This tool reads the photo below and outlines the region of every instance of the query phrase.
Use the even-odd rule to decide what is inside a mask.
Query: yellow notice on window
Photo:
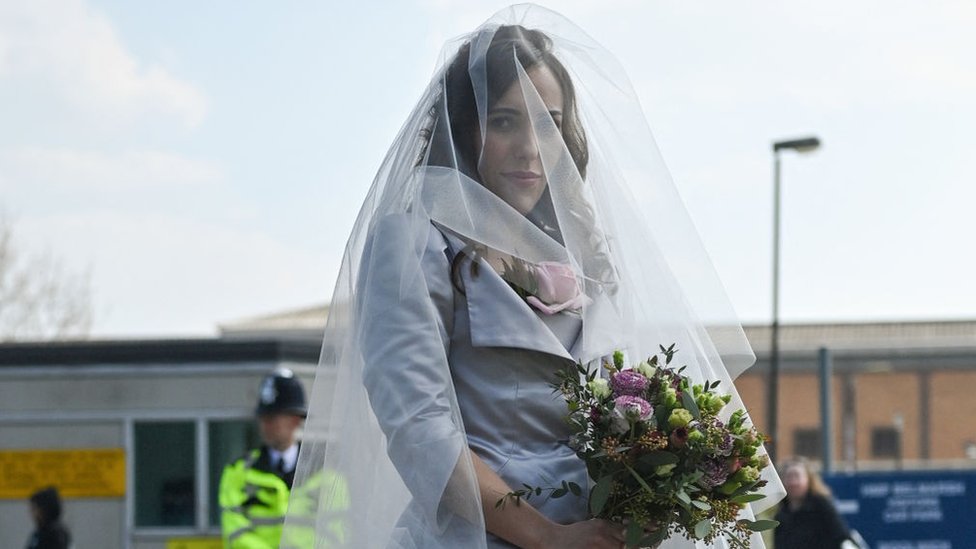
[[[25,499],[38,489],[48,486],[56,486],[63,497],[121,497],[125,495],[125,453],[123,448],[98,449],[28,450],[0,450],[0,499]]]
[[[171,538],[166,541],[166,549],[223,549],[222,541],[220,537],[195,537],[191,538]]]

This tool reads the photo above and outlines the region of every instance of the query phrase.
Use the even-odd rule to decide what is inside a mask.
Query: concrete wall
[[[60,449],[83,448],[114,448],[124,446],[122,421],[105,421],[85,422],[65,421],[56,423],[0,423],[0,449]],[[107,547],[119,547],[122,542],[125,511],[124,498],[84,498],[80,499],[66,499],[64,507],[64,521],[72,532],[77,548]],[[0,547],[23,547],[32,529],[27,500],[0,500]]]

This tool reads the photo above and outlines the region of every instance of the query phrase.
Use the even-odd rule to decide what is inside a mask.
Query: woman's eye
[[[516,125],[514,118],[507,116],[502,116],[496,117],[489,118],[489,128],[498,131],[506,131],[514,129]]]

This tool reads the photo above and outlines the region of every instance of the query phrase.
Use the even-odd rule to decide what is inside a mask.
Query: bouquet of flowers
[[[737,519],[739,512],[748,503],[766,497],[757,491],[765,485],[759,472],[770,463],[759,451],[764,438],[746,420],[744,409],[735,410],[724,421],[719,418],[720,411],[731,401],[731,395],[717,392],[719,381],[695,384],[671,365],[676,351],[673,345],[661,348],[662,365],[658,354],[632,367],[625,367],[623,353],[615,352],[613,363],[604,363],[610,379],[598,377],[598,373],[582,366],[560,373],[557,387],[567,401],[573,434],[569,444],[585,462],[594,484],[588,499],[592,516],[627,524],[627,547],[653,546],[674,533],[708,543],[722,535],[732,547],[748,548],[751,533],[775,527],[777,521]],[[561,486],[544,488],[527,485],[505,496],[514,500],[583,494],[578,484],[563,481]]]

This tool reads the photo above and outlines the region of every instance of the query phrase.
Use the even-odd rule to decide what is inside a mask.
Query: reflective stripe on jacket
[[[291,500],[289,515],[280,549],[332,548],[345,547],[345,517],[349,507],[349,496],[346,483],[341,475],[330,469],[310,475],[302,485],[294,487]],[[319,529],[316,533],[316,523]]]
[[[292,510],[288,519],[288,526],[282,539],[283,526],[289,503],[289,486],[286,479],[279,477],[271,468],[267,448],[253,450],[246,456],[226,466],[221,477],[219,498],[224,546],[229,549],[302,549],[340,547],[344,539],[343,516],[348,508],[348,495],[346,485],[341,476],[331,471],[317,473],[310,476],[303,485],[294,487],[292,497]],[[323,528],[316,540],[315,526],[316,520]],[[323,495],[324,502],[320,507],[317,503]]]
[[[278,549],[281,537],[282,527],[289,499],[289,487],[286,482],[270,469],[267,448],[253,450],[246,456],[226,466],[222,474],[219,491],[219,502],[222,512],[221,517],[222,533],[225,549]]]

